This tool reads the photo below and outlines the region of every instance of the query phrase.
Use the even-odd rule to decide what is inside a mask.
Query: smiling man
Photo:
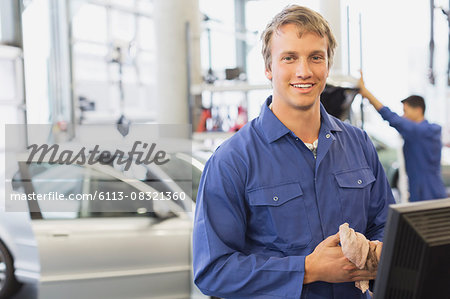
[[[345,222],[371,240],[382,240],[388,205],[393,202],[392,193],[372,143],[364,132],[329,115],[320,103],[320,95],[325,87],[336,43],[328,24],[319,14],[307,8],[294,5],[287,7],[268,24],[262,35],[266,77],[272,82],[273,92],[262,107],[260,115],[220,146],[206,164],[199,187],[193,237],[194,261],[194,282],[206,295],[230,298],[369,298],[369,293],[363,293],[355,287],[355,281],[373,279],[377,273],[359,269],[345,258],[339,245],[338,227]]]

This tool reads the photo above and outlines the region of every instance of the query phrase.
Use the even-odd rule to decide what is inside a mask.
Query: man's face
[[[272,57],[271,70],[266,70],[266,77],[272,81],[273,89],[273,99],[274,105],[279,105],[288,108],[307,110],[315,105],[319,105],[320,100],[320,96],[325,86],[329,71],[328,67],[327,48],[328,44],[327,39],[314,33],[306,32],[299,39],[297,26],[293,24],[282,25],[279,31],[274,32],[271,42],[271,53]]]

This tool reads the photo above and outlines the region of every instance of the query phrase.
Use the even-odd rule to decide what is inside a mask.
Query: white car
[[[36,285],[37,298],[190,298],[199,293],[193,285],[191,277],[191,244],[193,200],[186,191],[183,201],[179,198],[185,189],[193,189],[195,194],[207,155],[203,154],[195,158],[182,152],[171,156],[177,169],[152,166],[125,173],[109,165],[78,165],[42,164],[19,162],[20,173],[12,182],[14,196],[27,194],[57,192],[67,197],[71,194],[92,194],[102,192],[105,198],[107,192],[116,196],[121,192],[137,197],[147,194],[162,194],[159,200],[129,200],[121,202],[105,201],[99,204],[94,201],[71,201],[69,210],[52,210],[53,202],[33,200],[20,201],[14,206],[23,212],[0,212],[0,299],[9,298],[23,285]],[[182,179],[182,173],[192,173],[191,180]],[[178,194],[177,200],[166,198]],[[130,173],[139,177],[130,179]]]

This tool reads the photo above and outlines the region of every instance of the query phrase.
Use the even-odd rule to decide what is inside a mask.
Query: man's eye
[[[320,61],[324,58],[321,56],[313,56],[312,59],[314,61]]]
[[[294,61],[294,57],[290,56],[286,56],[288,57],[283,57],[283,59],[282,60],[286,62],[290,62]]]

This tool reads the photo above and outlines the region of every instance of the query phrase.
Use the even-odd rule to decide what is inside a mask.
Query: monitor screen
[[[375,282],[374,299],[386,299],[393,298],[397,299],[440,298],[450,298],[450,199],[434,200],[413,203],[390,205],[388,219],[386,225],[382,253]]]

